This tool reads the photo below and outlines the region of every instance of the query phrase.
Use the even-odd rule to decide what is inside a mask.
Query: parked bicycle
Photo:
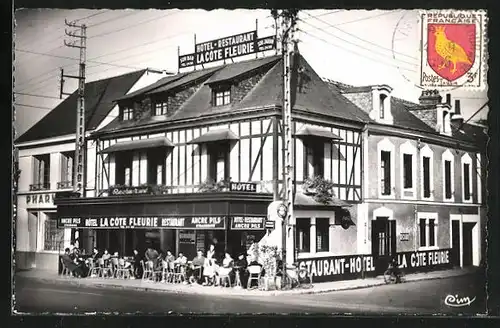
[[[384,280],[386,284],[401,283],[403,279],[403,274],[399,267],[398,263],[396,258],[394,258],[389,262],[387,270],[384,273]]]
[[[312,283],[312,278],[307,269],[303,268],[299,268],[298,264],[294,263],[293,265],[286,267],[286,271],[282,266],[281,271],[280,269],[282,280],[282,289],[302,288],[307,289],[314,287]]]

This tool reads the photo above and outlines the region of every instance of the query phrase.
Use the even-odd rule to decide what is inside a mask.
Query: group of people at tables
[[[135,248],[133,257],[125,258],[123,269],[128,269],[130,273],[130,278],[141,279],[143,276],[143,265],[149,262],[153,273],[160,273],[166,265],[170,269],[180,272],[184,275],[186,283],[195,283],[203,285],[217,285],[221,283],[220,276],[229,276],[231,283],[236,283],[236,274],[243,288],[247,287],[248,274],[247,267],[251,265],[263,266],[254,259],[249,257],[246,251],[239,253],[237,259],[233,259],[230,253],[225,252],[222,260],[216,258],[215,247],[211,244],[205,255],[202,250],[198,250],[196,256],[190,261],[181,251],[176,258],[170,251],[160,252],[149,246],[142,257]],[[106,248],[101,254],[96,247],[94,248],[92,254],[88,256],[83,256],[78,248],[74,247],[73,249],[67,248],[61,258],[62,263],[75,277],[87,277],[92,267],[98,265],[100,259],[102,259],[105,267],[111,267],[111,258],[119,258],[118,251],[111,255]]]

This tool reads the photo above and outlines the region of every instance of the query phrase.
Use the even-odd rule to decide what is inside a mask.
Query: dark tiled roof
[[[403,128],[408,128],[421,131],[436,133],[436,131],[414,115],[408,110],[408,107],[413,107],[418,105],[402,99],[394,97],[391,97],[391,112],[393,116],[394,127],[395,126]]]
[[[282,76],[283,64],[280,56],[268,57],[239,62],[184,74],[182,78],[169,83],[164,87],[158,86],[152,90],[144,92],[144,94],[166,91],[175,86],[179,86],[211,74],[204,84],[197,84],[198,88],[180,107],[172,116],[153,117],[147,116],[135,121],[121,121],[117,118],[107,126],[100,131],[105,132],[115,131],[134,126],[143,126],[161,122],[169,122],[197,118],[226,113],[244,112],[249,110],[270,107],[281,107],[283,82]],[[370,121],[369,115],[356,106],[346,98],[337,90],[333,90],[320,78],[303,57],[299,55],[299,64],[303,69],[297,84],[297,92],[293,110],[298,110],[308,113],[319,114],[351,121],[360,122]],[[209,84],[213,82],[220,82],[228,79],[232,80],[256,70],[263,72],[263,76],[243,97],[240,101],[224,106],[211,106],[212,91]]]
[[[484,126],[467,123],[460,126],[460,130],[457,130],[458,126],[453,128],[453,134],[462,139],[466,138],[470,141],[471,140],[475,144],[481,149],[486,149],[489,138]]]
[[[168,76],[161,79],[152,84],[149,85],[143,88],[137,90],[129,94],[123,96],[116,99],[114,100],[119,100],[130,99],[135,97],[139,95],[143,95],[145,93],[153,90],[173,82],[178,80],[183,77],[190,73],[187,72],[186,73],[182,73],[172,76]]]
[[[85,90],[86,130],[95,130],[114,107],[114,99],[122,96],[127,93],[145,72],[145,70],[141,70],[101,80],[86,83]],[[76,111],[78,95],[75,91],[17,139],[15,142],[23,142],[55,137],[75,133],[76,129]]]

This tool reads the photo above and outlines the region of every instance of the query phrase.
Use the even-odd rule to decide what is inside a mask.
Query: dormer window
[[[158,116],[165,115],[168,113],[168,103],[165,101],[155,102],[154,112],[154,116]]]
[[[385,117],[385,101],[387,97],[387,95],[383,94],[382,93],[379,97],[380,102],[379,111],[379,115],[380,119],[384,119]]]
[[[448,114],[448,112],[444,111],[443,112],[443,132],[446,133],[447,131],[447,126],[446,122]]]
[[[122,120],[124,121],[133,119],[133,108],[127,107],[126,107],[122,109]]]
[[[213,104],[216,106],[221,106],[230,104],[231,100],[231,87],[229,86],[223,86],[225,87],[220,87],[216,89],[214,89],[213,94]]]

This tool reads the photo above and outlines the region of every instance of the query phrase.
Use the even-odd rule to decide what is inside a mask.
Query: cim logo
[[[469,296],[464,297],[460,297],[457,295],[447,295],[444,301],[444,302],[447,306],[454,307],[461,307],[468,306],[473,302],[475,301],[476,297],[472,298],[468,297]]]

